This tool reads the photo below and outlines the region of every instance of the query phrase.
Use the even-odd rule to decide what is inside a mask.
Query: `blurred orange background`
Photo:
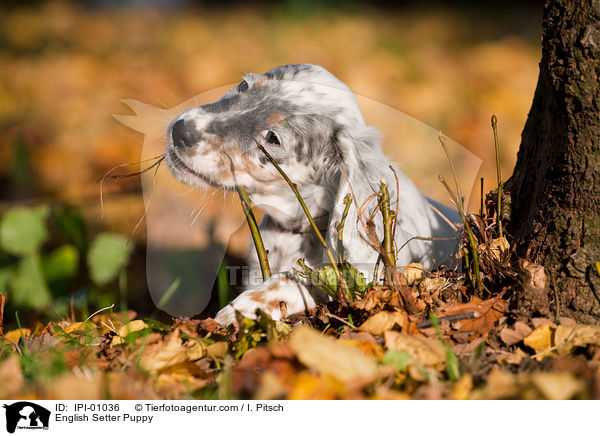
[[[538,2],[479,5],[475,2],[458,2],[452,7],[436,2],[399,4],[392,8],[353,2],[289,2],[253,4],[248,2],[209,3],[175,2],[78,2],[50,1],[27,6],[7,3],[0,8],[0,210],[16,203],[59,202],[81,207],[86,217],[99,226],[129,234],[144,212],[139,178],[104,184],[105,219],[101,222],[98,178],[115,165],[139,161],[144,137],[114,120],[112,113],[130,113],[120,100],[128,97],[166,108],[174,107],[197,94],[237,81],[246,72],[264,72],[280,64],[305,62],[322,65],[349,85],[354,92],[403,112],[442,132],[484,160],[479,176],[485,178],[485,190],[494,188],[496,175],[490,115],[498,115],[503,178],[510,176],[537,78],[540,43],[542,6]],[[469,205],[473,211],[479,207],[478,179]],[[392,157],[400,155],[384,142],[385,151]]]

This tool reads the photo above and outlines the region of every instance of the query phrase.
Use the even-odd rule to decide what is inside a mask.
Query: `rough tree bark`
[[[600,322],[600,279],[595,263],[600,259],[600,0],[548,0],[544,9],[542,49],[539,78],[532,105],[523,133],[514,173],[506,185],[512,200],[512,212],[508,230],[518,242],[518,255],[545,267],[547,279],[542,295],[528,297],[526,290],[517,296],[517,307],[523,314],[535,312],[557,313],[557,308],[562,316],[570,316],[582,322]]]

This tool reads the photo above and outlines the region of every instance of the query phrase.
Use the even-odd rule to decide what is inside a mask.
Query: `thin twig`
[[[477,318],[478,314],[477,312],[466,312],[437,318],[438,321],[443,321],[454,322],[464,320]],[[433,326],[433,322],[430,318],[429,320],[425,320],[417,324],[417,328],[420,329],[428,328]]]
[[[89,316],[86,320],[86,322],[88,321],[97,314],[103,311],[112,309],[113,308],[115,304],[113,303],[112,305],[98,310]]]
[[[258,226],[257,222],[252,210],[252,204],[244,187],[240,185],[236,185],[236,188],[239,195],[242,207],[244,213],[253,239],[259,261],[263,279],[266,280],[270,278],[271,274],[267,251],[265,249],[264,245]]]
[[[395,244],[396,239],[395,239],[397,223],[398,219],[399,207],[399,180],[396,172],[392,165],[389,166],[394,176],[396,184],[396,199],[395,212],[393,221],[392,234],[392,239]]]
[[[428,202],[428,206],[442,218],[454,231],[458,232],[459,228],[436,207],[432,204]]]
[[[502,184],[500,164],[499,151],[498,139],[497,122],[497,118],[495,114],[491,116],[491,121],[494,137],[494,142],[496,162],[498,190],[497,201],[497,221],[499,237],[503,237],[502,224],[502,191],[503,189]]]
[[[115,166],[109,170],[101,177],[97,179],[97,183],[100,183],[100,195],[101,213],[101,217],[105,216],[104,215],[103,188],[103,186],[105,179],[109,178],[114,180],[119,179],[127,178],[136,176],[141,175],[155,167],[159,168],[157,167],[163,162],[167,155],[163,154],[140,162],[123,164]],[[122,175],[115,175],[109,176],[111,172],[120,168],[134,165],[138,165],[147,162],[151,161],[159,159],[146,169],[133,173]]]
[[[472,251],[474,268],[476,277],[476,286],[478,290],[482,290],[483,286],[482,284],[479,265],[478,252],[478,247],[476,241],[469,223],[461,204],[457,199],[450,188],[442,175],[438,175],[439,179],[447,190],[450,195],[457,206],[457,208],[467,234]]]
[[[330,313],[328,313],[327,316],[335,319],[343,323],[348,326],[354,330],[358,330],[358,328],[350,323],[346,320],[340,317]]]
[[[445,138],[441,132],[438,133],[438,138],[446,154],[450,164],[455,183],[457,191],[457,196],[461,206],[464,210],[464,200],[458,179],[457,173],[454,164],[452,157],[446,144]]]
[[[383,246],[388,262],[384,262],[386,284],[391,287],[392,287],[394,281],[393,278],[393,270],[395,270],[396,264],[392,237],[393,231],[392,227],[393,223],[393,218],[392,213],[390,210],[390,204],[389,191],[385,179],[380,179],[380,192],[381,190],[380,201],[381,209],[383,220],[383,230],[384,234],[383,241]]]
[[[339,263],[342,264],[344,263],[344,259],[343,234],[345,222],[349,211],[349,209],[352,203],[352,196],[348,193],[344,198],[343,202],[345,205],[345,207],[339,222],[335,224],[338,232],[338,255]]]

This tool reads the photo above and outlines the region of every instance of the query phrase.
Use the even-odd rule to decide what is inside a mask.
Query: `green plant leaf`
[[[48,214],[48,210],[47,206],[42,206],[35,208],[30,208],[16,207],[10,210],[5,214],[0,222],[0,247],[10,253],[18,255],[30,255],[38,251],[41,246],[46,240],[48,236],[45,220]]]
[[[99,285],[103,285],[116,278],[120,271],[128,262],[132,250],[132,246],[127,244],[127,239],[120,235],[114,234],[102,233],[96,237],[91,246],[88,255],[88,264],[91,277],[95,284]]]
[[[7,289],[16,272],[16,268],[13,266],[6,267],[0,268],[0,293],[7,294]]]
[[[395,367],[397,371],[404,371],[410,362],[411,360],[411,355],[405,351],[388,350],[385,354],[381,359],[381,363],[385,365],[391,365]]]
[[[87,230],[84,218],[79,210],[63,207],[59,207],[54,210],[54,215],[57,224],[62,234],[68,243],[73,245],[78,248],[81,253],[86,253],[88,248],[88,241]]]
[[[79,263],[79,252],[73,245],[63,245],[52,252],[42,260],[42,269],[47,282],[50,283],[73,278],[77,275]]]
[[[22,258],[17,268],[16,273],[11,282],[12,299],[16,305],[23,306],[39,310],[46,306],[51,300],[51,295],[43,275],[40,258],[39,254],[32,254]]]

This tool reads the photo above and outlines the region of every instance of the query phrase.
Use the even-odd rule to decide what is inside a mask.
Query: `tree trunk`
[[[514,173],[506,185],[510,193],[512,214],[508,229],[517,242],[517,251],[519,255],[545,267],[547,279],[541,298],[527,296],[525,288],[517,298],[519,310],[530,315],[535,311],[571,316],[581,322],[600,322],[600,277],[595,263],[600,261],[600,0],[548,0],[545,6],[543,24],[543,46],[539,77],[532,105],[523,133]],[[546,310],[539,304],[546,299]]]

